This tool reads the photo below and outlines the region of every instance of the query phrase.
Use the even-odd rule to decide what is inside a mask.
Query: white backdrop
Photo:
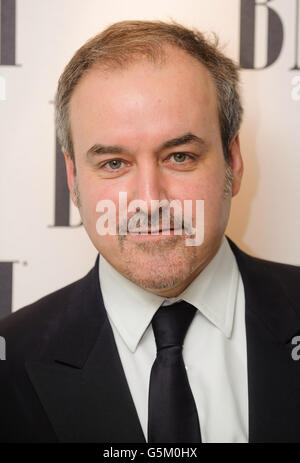
[[[55,137],[53,100],[58,79],[64,67],[77,49],[89,38],[113,22],[126,19],[148,19],[175,20],[190,27],[197,27],[203,32],[216,31],[224,47],[223,51],[236,61],[240,61],[241,37],[243,33],[250,62],[251,34],[249,18],[242,17],[242,8],[255,7],[254,26],[254,69],[241,70],[242,94],[245,114],[241,132],[241,147],[245,165],[245,173],[241,192],[233,201],[231,216],[227,234],[241,247],[252,254],[268,259],[300,265],[299,231],[300,227],[300,119],[300,35],[299,0],[279,0],[261,1],[262,5],[255,6],[255,0],[83,0],[0,0],[1,10],[0,118],[0,316],[17,309],[83,276],[93,264],[97,253],[82,226],[75,226],[81,221],[76,209],[70,205],[70,226],[56,226],[57,189],[56,141]],[[10,65],[4,51],[6,39],[12,45],[15,37],[15,61]],[[280,53],[271,65],[266,66],[269,53],[280,47]],[[15,3],[15,31],[12,31],[12,18]],[[281,40],[279,23],[283,29],[283,40]]]

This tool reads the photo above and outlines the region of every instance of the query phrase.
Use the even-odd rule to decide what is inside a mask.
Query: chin
[[[156,291],[170,289],[174,288],[185,281],[190,276],[188,272],[179,272],[177,271],[173,272],[167,271],[168,272],[159,271],[155,270],[147,272],[143,271],[138,271],[127,268],[124,274],[128,279],[140,287],[146,290],[151,291]]]
[[[180,248],[171,249],[162,253],[153,254],[141,252],[140,250],[124,252],[123,251],[121,260],[122,264],[118,270],[127,278],[134,283],[143,288],[150,291],[168,289],[174,288],[190,278],[192,273],[200,265],[201,259],[195,253],[195,249],[184,247],[186,249]]]

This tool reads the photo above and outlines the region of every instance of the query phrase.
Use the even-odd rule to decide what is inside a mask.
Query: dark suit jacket
[[[0,334],[6,338],[6,360],[0,361],[0,442],[122,442],[143,443],[145,439],[124,373],[102,298],[99,282],[97,258],[94,268],[83,278],[0,320]],[[293,360],[291,339],[300,332],[300,268],[250,257],[229,240],[241,273],[245,290],[245,311],[248,371],[249,407],[249,442],[300,442],[300,361]]]

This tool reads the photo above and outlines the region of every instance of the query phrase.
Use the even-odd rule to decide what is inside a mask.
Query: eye
[[[168,157],[174,159],[176,163],[183,163],[188,158],[190,160],[194,160],[194,157],[186,153],[182,152],[177,152],[179,153],[173,153]]]
[[[114,159],[107,162],[100,166],[103,168],[105,167],[105,168],[109,167],[108,171],[109,170],[116,170],[120,168],[123,161],[122,161],[118,159]]]
[[[181,163],[182,162],[186,159],[186,154],[184,153],[175,153],[171,156],[174,156],[174,160],[177,162]]]

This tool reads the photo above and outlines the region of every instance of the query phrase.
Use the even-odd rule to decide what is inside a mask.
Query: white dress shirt
[[[234,255],[225,236],[216,255],[204,269],[178,297],[167,299],[153,294],[136,285],[120,274],[100,254],[99,265],[99,278],[105,306],[128,384],[146,441],[147,441],[148,399],[150,372],[156,357],[156,346],[151,321],[156,311],[162,304],[166,305],[184,299],[198,309],[186,334],[183,350],[183,356],[191,389],[194,397],[198,413],[201,431],[202,442],[206,443],[221,442],[225,443],[248,442],[248,388],[244,288]]]

